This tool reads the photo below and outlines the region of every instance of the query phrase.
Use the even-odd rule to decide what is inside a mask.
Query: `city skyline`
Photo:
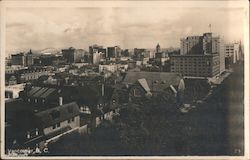
[[[1,140],[3,151],[0,156],[5,158],[20,157],[54,157],[97,156],[106,158],[118,156],[125,156],[129,159],[134,157],[191,156],[230,156],[246,158],[248,146],[246,142],[249,138],[244,134],[250,130],[244,126],[247,122],[248,106],[246,99],[250,91],[245,88],[250,77],[244,72],[249,70],[248,59],[249,39],[248,34],[249,28],[248,24],[249,10],[246,6],[247,2],[235,1],[142,1],[119,0],[111,1],[102,0],[94,1],[70,1],[26,1],[18,2],[10,1],[1,3],[1,52],[4,56],[3,61],[2,113],[3,135]]]
[[[106,46],[112,46],[119,45],[123,48],[154,48],[158,42],[163,48],[172,47],[180,47],[180,39],[189,35],[201,35],[205,32],[209,32],[209,24],[211,24],[212,32],[221,36],[224,40],[229,42],[243,40],[243,20],[244,14],[243,10],[235,8],[223,8],[219,9],[211,8],[166,8],[142,8],[138,7],[130,8],[107,8],[8,8],[6,12],[6,56],[22,50],[33,49],[56,48],[67,48],[71,46],[78,48],[88,49],[88,46],[95,44]],[[219,18],[210,19],[212,15]],[[224,24],[227,27],[219,27]],[[19,14],[19,18],[14,18]]]

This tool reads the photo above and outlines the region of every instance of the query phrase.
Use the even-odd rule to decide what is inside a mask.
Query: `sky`
[[[243,10],[236,8],[232,9],[226,8],[214,9],[216,8],[177,8],[159,7],[149,8],[131,7],[117,8],[109,7],[107,8],[7,8],[6,13],[6,53],[11,54],[15,52],[29,49],[60,48],[66,48],[70,47],[81,48],[88,50],[88,46],[95,44],[106,46],[113,46],[118,45],[122,48],[155,48],[158,42],[162,48],[173,47],[179,47],[180,42],[180,38],[193,35],[201,35],[205,32],[209,32],[209,25],[210,23],[212,32],[221,37],[227,42],[231,42],[240,40],[243,41],[243,24],[244,14]]]

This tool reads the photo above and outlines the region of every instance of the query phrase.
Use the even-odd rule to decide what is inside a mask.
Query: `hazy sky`
[[[131,8],[7,8],[6,13],[6,49],[7,53],[30,48],[35,49],[39,49],[51,47],[56,48],[66,48],[71,47],[88,49],[88,45],[97,44],[107,46],[119,45],[123,48],[133,48],[135,47],[154,48],[158,42],[164,48],[172,46],[179,48],[180,38],[190,35],[200,35],[205,32],[209,31],[209,24],[212,24],[212,32],[216,33],[225,39],[225,41],[243,40],[243,22],[244,14],[242,9],[229,9],[223,8],[219,9],[205,8],[169,8],[165,7],[151,8],[146,8],[135,7]]]

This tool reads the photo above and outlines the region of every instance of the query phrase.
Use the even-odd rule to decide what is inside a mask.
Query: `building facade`
[[[97,52],[93,53],[93,61],[92,59],[93,64],[98,65],[101,59],[102,52]]]
[[[224,45],[225,56],[226,58],[230,58],[233,63],[235,63],[240,60],[242,55],[240,54],[242,54],[240,50],[240,43],[229,43]]]
[[[171,72],[181,73],[183,76],[198,77],[213,77],[219,74],[220,72],[220,58],[218,54],[212,54],[208,55],[172,55],[170,56],[171,68],[170,67]]]
[[[171,69],[170,67],[171,72],[179,72],[186,76],[203,77],[212,77],[225,71],[225,55],[223,47],[224,43],[222,39],[221,40],[219,36],[214,36],[209,32],[210,33],[205,33],[201,36],[190,36],[184,39],[181,39],[180,55],[171,55],[170,62],[171,60]]]
[[[76,49],[72,47],[71,47],[67,49],[63,49],[62,52],[63,57],[65,58],[68,63],[78,63],[82,62],[84,58],[85,52],[83,49]]]
[[[180,49],[180,53],[181,55],[192,54],[216,54],[220,53],[220,37],[216,36],[212,36],[212,33],[205,33],[201,36],[189,36],[186,38],[181,39]]]
[[[12,54],[11,57],[11,63],[12,65],[16,65],[25,66],[25,57],[24,53],[19,53],[17,54]]]
[[[50,68],[30,68],[32,69],[28,69],[18,70],[16,74],[14,75],[16,76],[19,83],[29,82],[28,81],[39,79],[38,78],[41,76],[46,75],[50,75],[51,73],[51,72]]]
[[[102,46],[100,46],[96,44],[95,44],[91,46],[89,46],[89,62],[92,63],[93,63],[94,59],[95,59],[94,56],[95,53],[103,53],[101,58],[107,57],[107,49]]]
[[[201,54],[202,48],[202,37],[200,36],[190,36],[184,39],[181,39],[180,46],[180,53],[181,55],[192,54]]]
[[[108,65],[99,65],[99,73],[107,71],[109,71],[113,73],[117,71],[118,69],[118,68],[117,64],[112,64]]]
[[[25,66],[30,66],[34,64],[33,57],[34,57],[32,51],[31,50],[26,54],[25,59]]]
[[[134,56],[135,60],[142,60],[144,58],[147,51],[146,49],[142,48],[134,48]],[[150,57],[150,52],[148,54]]]
[[[119,46],[116,46],[112,47],[108,47],[107,50],[107,54],[108,58],[116,58],[121,57],[122,50],[121,49]]]
[[[21,83],[23,84],[10,85],[5,87],[5,99],[10,99],[19,98],[19,93],[24,90],[25,84],[26,83]]]

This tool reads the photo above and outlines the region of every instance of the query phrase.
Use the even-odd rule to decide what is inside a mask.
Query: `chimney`
[[[104,91],[105,93],[104,88],[104,84],[102,84],[102,96],[104,96]]]
[[[59,104],[60,106],[63,105],[63,98],[61,97],[59,97]]]

